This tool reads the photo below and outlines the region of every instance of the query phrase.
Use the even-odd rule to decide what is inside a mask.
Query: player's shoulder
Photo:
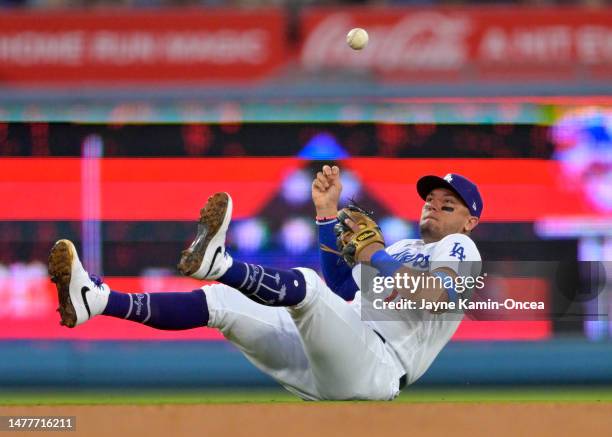
[[[475,245],[474,241],[469,237],[471,236],[461,233],[454,233],[446,236],[437,242],[437,244],[447,244],[450,242],[457,242],[461,244],[466,244],[466,245],[470,244],[475,246]]]
[[[461,260],[480,261],[481,259],[478,249],[475,243],[468,235],[460,233],[455,233],[445,236],[440,240],[431,244],[435,245],[434,252],[438,257],[445,257],[458,258]]]

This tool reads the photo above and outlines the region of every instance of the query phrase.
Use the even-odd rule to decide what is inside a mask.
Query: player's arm
[[[334,231],[334,227],[338,220],[334,219],[323,222],[318,221],[319,248],[319,252],[322,274],[329,288],[336,294],[346,300],[352,300],[357,292],[358,287],[353,278],[351,268],[344,260],[344,259],[335,252],[323,249],[329,247],[335,247],[336,243],[336,237]]]
[[[326,164],[315,177],[312,184],[312,196],[316,211],[319,240],[319,253],[322,273],[327,284],[333,292],[346,300],[352,300],[358,288],[352,276],[351,267],[336,253],[325,248],[336,248],[336,238],[333,227],[337,224],[338,203],[342,187],[340,179],[340,169],[336,166],[331,167]]]

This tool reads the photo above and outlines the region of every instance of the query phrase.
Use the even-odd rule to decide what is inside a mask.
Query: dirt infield
[[[100,436],[147,435],[147,437],[168,436],[174,437],[185,436],[295,437],[323,435],[328,436],[380,436],[387,435],[442,436],[446,435],[461,436],[585,436],[608,435],[612,426],[612,403],[548,403],[534,402],[528,403],[334,403],[272,404],[159,405],[141,406],[125,405],[103,406],[29,406],[1,407],[1,415],[73,415],[77,417],[77,432],[68,435]],[[35,432],[26,435],[43,434]]]

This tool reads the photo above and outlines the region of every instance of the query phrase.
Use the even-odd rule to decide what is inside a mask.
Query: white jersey
[[[360,311],[364,321],[383,336],[395,352],[408,377],[408,383],[414,382],[426,371],[441,350],[451,338],[460,324],[461,316],[458,312],[434,314],[427,310],[419,310],[401,311],[393,315],[392,320],[380,320],[381,312],[365,305],[362,307],[361,292],[358,292],[352,305],[356,311]],[[386,248],[386,252],[409,268],[422,271],[430,271],[443,267],[452,269],[458,276],[473,277],[479,274],[481,257],[473,241],[465,234],[451,234],[436,242],[425,244],[423,240],[411,239],[402,240]],[[353,277],[358,285],[360,282],[361,266],[357,265],[353,270]],[[367,311],[378,311],[375,315]]]

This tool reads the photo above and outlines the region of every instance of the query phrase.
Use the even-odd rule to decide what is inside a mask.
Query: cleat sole
[[[60,314],[61,318],[60,324],[67,327],[72,328],[76,325],[77,318],[75,309],[71,301],[69,288],[70,284],[73,258],[76,251],[73,244],[67,240],[58,240],[51,250],[48,262],[48,272],[57,289],[59,305],[58,310]]]
[[[206,249],[211,240],[222,225],[229,203],[229,196],[225,193],[216,193],[209,198],[205,207],[201,209],[197,233],[196,237],[189,247],[181,252],[181,258],[177,267],[182,275],[189,276],[197,272],[202,263]]]

